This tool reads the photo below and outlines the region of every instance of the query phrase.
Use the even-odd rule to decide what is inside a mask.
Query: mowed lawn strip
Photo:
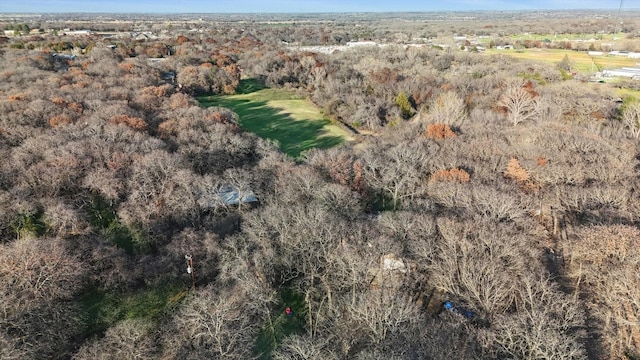
[[[261,137],[277,141],[282,151],[295,158],[299,157],[301,153],[312,148],[328,148],[353,139],[347,132],[323,117],[318,108],[308,100],[297,97],[294,92],[282,89],[263,88],[251,81],[244,81],[239,88],[241,93],[236,95],[214,96],[206,96],[198,99],[203,106],[215,106],[229,108],[238,114],[240,125],[244,130],[254,133]]]
[[[527,49],[521,52],[513,50],[504,50],[488,49],[485,54],[498,54],[511,56],[516,58],[534,60],[540,60],[556,64],[563,60],[566,54],[574,70],[582,72],[593,72],[610,69],[626,67],[635,67],[639,60],[622,57],[610,56],[591,56],[586,52],[581,52],[570,50],[546,49]]]

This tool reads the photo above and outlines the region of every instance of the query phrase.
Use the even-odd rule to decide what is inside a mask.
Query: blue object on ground
[[[452,312],[463,316],[467,318],[472,318],[474,315],[472,311],[470,310],[457,305],[447,300],[444,304],[445,309]]]

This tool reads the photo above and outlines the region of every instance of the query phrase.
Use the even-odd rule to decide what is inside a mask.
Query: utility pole
[[[185,255],[185,259],[187,260],[187,273],[191,275],[192,283],[192,289],[195,289],[195,276],[193,268],[193,260],[191,255]]]

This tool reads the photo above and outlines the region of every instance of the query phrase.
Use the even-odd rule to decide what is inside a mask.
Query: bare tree
[[[67,299],[74,295],[81,285],[84,274],[79,260],[65,250],[61,240],[48,238],[42,239],[35,239],[21,238],[11,243],[0,246],[0,291],[3,300],[0,304],[0,313],[6,316],[11,313],[23,311],[41,302],[53,301],[57,299]]]
[[[319,341],[317,338],[313,338],[306,336],[296,335],[292,335],[287,337],[273,353],[272,356],[274,360],[301,360],[328,359],[340,359],[336,354],[327,348],[328,347],[329,339]]]
[[[504,314],[497,317],[495,323],[495,341],[499,352],[514,358],[527,359],[586,359],[586,354],[582,345],[581,330],[584,325],[582,312],[579,304],[576,300],[558,291],[555,285],[546,279],[540,279],[535,275],[526,275],[516,291],[516,312],[512,314]]]
[[[107,329],[104,337],[88,341],[73,356],[74,360],[92,359],[101,360],[110,360],[125,359],[130,360],[154,357],[154,347],[152,331],[152,325],[145,320],[137,319],[127,319]]]
[[[356,326],[362,332],[361,335],[366,335],[368,341],[374,344],[378,344],[384,341],[389,337],[391,333],[404,332],[409,328],[417,324],[420,317],[419,310],[415,302],[411,299],[389,291],[380,290],[358,296],[355,301],[347,309],[347,320],[352,326]]]
[[[170,352],[177,352],[172,356],[186,356],[190,358],[210,358],[245,359],[252,356],[252,346],[260,325],[253,317],[251,312],[246,310],[244,306],[244,292],[229,291],[224,297],[215,293],[212,287],[207,287],[196,290],[179,311],[174,318],[175,329],[181,334],[177,336],[168,334],[167,345]],[[193,350],[186,354],[179,353],[180,349],[185,344]],[[176,341],[183,344],[175,344]]]
[[[640,138],[640,102],[634,102],[626,106],[622,112],[622,120],[628,131],[631,136],[636,139]]]
[[[441,217],[438,221],[438,230],[442,239],[436,243],[437,255],[431,260],[430,269],[432,275],[431,280],[434,285],[452,296],[461,300],[484,317],[489,319],[506,311],[515,302],[514,293],[518,285],[517,277],[525,272],[524,253],[518,244],[517,235],[509,232],[504,228],[497,226],[493,223],[478,219],[474,222],[461,223]]]
[[[500,98],[498,105],[506,109],[508,119],[514,126],[522,122],[530,119],[537,115],[538,107],[538,96],[531,93],[521,86],[510,86],[505,91]]]
[[[76,340],[82,337],[83,325],[82,315],[77,303],[69,301],[52,301],[41,303],[37,306],[32,306],[29,310],[14,314],[7,318],[0,317],[0,358],[5,359],[19,354],[19,359],[37,359],[41,358],[56,359],[70,358]]]
[[[636,227],[619,225],[599,226],[579,227],[567,241],[565,251],[568,262],[568,275],[574,282],[575,296],[582,294],[586,295],[590,318],[600,321],[602,345],[607,358],[623,358],[625,353],[633,354],[640,346],[640,280],[637,270],[640,266],[640,233]]]
[[[428,158],[426,150],[420,147],[418,142],[410,144],[400,144],[392,147],[383,152],[379,149],[371,149],[364,154],[364,167],[365,181],[373,187],[381,190],[384,197],[391,200],[391,204],[385,204],[395,209],[401,205],[401,201],[406,198],[411,198],[420,195],[424,190],[421,185],[424,169]]]
[[[440,123],[450,125],[461,126],[467,117],[466,106],[463,99],[454,91],[447,91],[439,96],[431,105],[429,109],[429,112],[431,116],[431,121],[435,123]]]

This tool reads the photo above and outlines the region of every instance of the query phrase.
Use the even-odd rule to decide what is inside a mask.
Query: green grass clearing
[[[101,333],[118,322],[127,319],[135,319],[158,320],[171,309],[177,306],[188,293],[187,288],[182,284],[167,284],[156,287],[137,291],[133,293],[119,294],[93,289],[84,294],[81,300],[85,321],[85,335],[90,336]]]
[[[640,100],[640,90],[637,90],[625,88],[618,88],[617,90],[616,88],[616,93],[623,98],[627,97],[631,97],[637,99],[635,100]]]
[[[238,114],[241,127],[245,130],[256,134],[261,137],[276,141],[282,151],[296,159],[304,152],[313,148],[328,148],[353,140],[349,133],[339,127],[323,116],[315,105],[308,100],[298,97],[292,90],[265,88],[253,79],[242,80],[238,89],[238,94],[218,96],[203,96],[198,99],[203,107],[215,106],[229,108]]]
[[[306,307],[303,295],[290,289],[285,289],[280,294],[281,300],[276,308],[275,317],[270,319],[260,333],[256,341],[253,349],[257,359],[271,359],[271,354],[287,336],[295,334],[301,334],[305,332],[305,321],[307,314]],[[287,316],[285,310],[289,306],[293,311],[293,316]]]
[[[511,56],[515,58],[548,62],[556,64],[563,60],[564,56],[567,55],[572,66],[573,70],[583,73],[589,73],[609,69],[625,67],[634,67],[639,60],[622,57],[608,56],[591,56],[586,52],[581,52],[570,50],[546,49],[526,49],[522,51],[510,50],[504,50],[488,49],[485,54],[493,55],[498,54]]]

